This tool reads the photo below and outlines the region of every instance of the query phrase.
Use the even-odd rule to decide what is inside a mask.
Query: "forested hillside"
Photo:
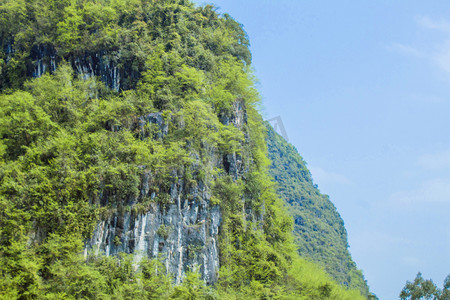
[[[333,204],[326,195],[321,194],[317,187],[313,182],[310,172],[307,168],[306,163],[294,147],[278,134],[267,124],[268,133],[266,138],[271,162],[270,173],[278,183],[277,193],[285,202],[291,215],[294,219],[294,237],[300,256],[308,258],[322,266],[336,280],[343,285],[358,289],[364,294],[368,295],[368,287],[361,272],[353,261],[348,250],[347,233],[342,219]]]
[[[227,15],[219,15],[212,6],[197,7],[186,0],[62,0],[6,0],[0,6],[0,298],[9,299],[363,299],[359,292],[338,284],[317,266],[300,258],[296,252],[292,234],[292,221],[276,192],[270,176],[264,125],[257,109],[260,99],[254,85],[248,39],[241,25]]]

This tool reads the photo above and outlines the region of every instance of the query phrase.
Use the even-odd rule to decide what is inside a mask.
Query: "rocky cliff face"
[[[222,219],[220,207],[211,203],[211,188],[200,179],[195,186],[188,186],[184,180],[184,173],[174,169],[171,177],[176,178],[171,184],[167,193],[156,195],[152,170],[145,170],[141,180],[139,197],[135,199],[120,199],[119,203],[126,204],[126,208],[113,209],[111,214],[98,223],[91,238],[86,241],[85,255],[117,255],[122,252],[134,254],[136,264],[144,257],[161,259],[170,273],[174,275],[176,283],[181,282],[186,271],[198,267],[203,279],[209,284],[215,283],[218,278],[219,264],[219,230]],[[242,158],[235,153],[226,155],[213,148],[208,149],[208,145],[204,145],[207,154],[202,157],[199,153],[191,152],[194,158],[193,169],[198,168],[200,163],[222,169],[236,180],[244,174]],[[146,116],[140,117],[136,125],[140,134],[144,137],[144,127],[152,124],[157,126],[158,130],[153,138],[162,139],[167,135],[169,126],[160,113],[153,113]],[[243,101],[236,101],[233,106],[232,113],[222,117],[220,121],[226,125],[232,124],[241,130],[247,119]],[[138,204],[145,199],[151,199],[147,208],[141,209]],[[103,205],[107,205],[109,201],[106,195],[101,201]],[[112,131],[121,129],[110,127]]]
[[[174,203],[167,205],[153,202],[148,212],[129,212],[117,213],[106,219],[99,222],[91,238],[86,245],[86,255],[91,249],[96,256],[100,254],[111,255],[116,255],[121,252],[134,253],[136,263],[144,256],[151,258],[161,258],[168,271],[174,275],[177,283],[181,281],[186,270],[197,265],[204,280],[209,283],[214,283],[217,279],[219,267],[218,232],[221,221],[221,213],[219,207],[210,204],[210,195],[206,186],[202,185],[189,191],[184,191],[182,181],[172,185],[170,192],[171,199]],[[144,186],[140,192],[146,193],[145,182],[148,178],[147,174],[143,179]],[[188,196],[193,196],[195,200],[188,200]]]
[[[110,214],[97,224],[91,238],[85,242],[85,255],[117,255],[122,252],[134,254],[136,264],[144,257],[161,259],[170,273],[174,275],[176,283],[181,282],[187,270],[198,267],[203,279],[210,284],[217,282],[219,267],[219,229],[222,217],[220,207],[211,203],[211,187],[199,180],[197,186],[189,187],[184,181],[182,172],[174,170],[171,178],[180,178],[171,183],[166,195],[157,195],[165,201],[158,201],[154,184],[152,170],[145,170],[141,180],[139,197],[130,199],[115,199],[122,205],[109,210]],[[117,66],[117,61],[112,53],[85,53],[85,55],[70,58],[71,66],[77,74],[85,79],[96,76],[107,86],[118,92],[121,87],[121,72]],[[207,149],[208,155],[204,157],[194,152],[195,161],[193,165],[195,169],[201,162],[208,165],[222,169],[235,180],[239,179],[244,173],[242,157],[236,153],[224,154],[213,148]],[[34,63],[32,77],[40,77],[46,72],[54,73],[60,60],[54,49],[42,46],[34,49],[30,56]],[[169,122],[165,121],[161,113],[152,113],[138,118],[134,126],[142,138],[146,138],[145,127],[149,125],[156,126],[157,130],[152,138],[163,139],[169,132]],[[236,128],[243,130],[247,117],[243,101],[237,100],[229,113],[220,116],[220,122],[225,125],[233,124]],[[153,199],[145,209],[137,208],[144,199]],[[100,204],[106,206],[109,202],[108,195],[100,196]],[[107,125],[109,131],[118,131],[121,129],[113,124]],[[15,52],[10,44],[10,53]]]
[[[122,88],[129,88],[126,82],[136,81],[140,73],[135,71],[130,68],[125,67],[126,63],[118,51],[100,51],[96,52],[86,52],[82,54],[73,55],[63,58],[69,62],[76,74],[85,79],[92,77],[99,77],[106,86],[116,91]],[[40,77],[47,72],[53,74],[63,59],[57,53],[54,47],[43,45],[38,46],[34,46],[31,50],[28,63],[30,64],[27,69],[27,74],[22,74],[31,77],[36,78]],[[9,62],[16,52],[13,43],[10,42],[6,44],[4,51],[6,55],[5,64]]]
[[[86,52],[82,55],[73,55],[67,58],[75,72],[80,76],[85,79],[96,76],[100,78],[104,83],[104,84],[117,92],[123,86],[122,77],[126,77],[123,71],[120,71],[118,66],[120,54],[113,52],[100,51],[96,53],[92,53]],[[33,65],[31,77],[40,77],[46,72],[53,73],[61,61],[61,57],[57,56],[56,51],[53,47],[42,46],[32,48],[30,56]],[[8,44],[7,48],[10,53],[14,52],[12,44]],[[128,73],[132,76],[132,71]]]

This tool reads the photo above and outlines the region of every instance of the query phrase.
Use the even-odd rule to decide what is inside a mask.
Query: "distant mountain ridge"
[[[272,128],[269,123],[265,123],[268,131],[266,139],[268,147],[268,157],[272,162],[269,172],[278,184],[277,192],[280,198],[284,200],[289,211],[294,219],[294,235],[299,254],[303,257],[308,258],[322,266],[336,281],[348,287],[358,289],[365,295],[369,294],[368,286],[361,272],[352,259],[348,248],[347,233],[342,219],[328,196],[321,194],[317,186],[313,182],[311,174],[302,158],[295,147],[289,143]]]

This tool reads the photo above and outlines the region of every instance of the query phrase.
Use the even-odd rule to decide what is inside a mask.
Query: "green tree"
[[[204,281],[200,279],[200,275],[198,272],[198,268],[194,268],[188,271],[181,285],[175,287],[174,292],[172,296],[176,299],[190,300],[203,299],[215,299],[214,294],[211,288],[206,286]]]
[[[401,300],[417,300],[421,299],[446,300],[450,299],[450,294],[449,290],[450,286],[450,275],[445,278],[443,291],[441,290],[429,279],[425,280],[420,272],[419,272],[413,282],[407,281],[405,286],[401,292],[399,296]]]

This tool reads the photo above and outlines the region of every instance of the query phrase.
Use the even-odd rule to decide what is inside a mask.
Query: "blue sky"
[[[412,280],[420,270],[425,278],[431,278],[442,287],[442,281],[450,271],[450,116],[450,2],[446,0],[422,1],[415,0],[333,1],[279,0],[218,0],[208,2],[196,1],[201,4],[212,3],[242,23],[250,38],[254,69],[259,81],[258,86],[264,103],[263,114],[267,119],[281,115],[290,141],[305,159],[321,191],[330,195],[346,224],[352,256],[368,281],[372,291],[382,299],[396,299],[407,280]]]

